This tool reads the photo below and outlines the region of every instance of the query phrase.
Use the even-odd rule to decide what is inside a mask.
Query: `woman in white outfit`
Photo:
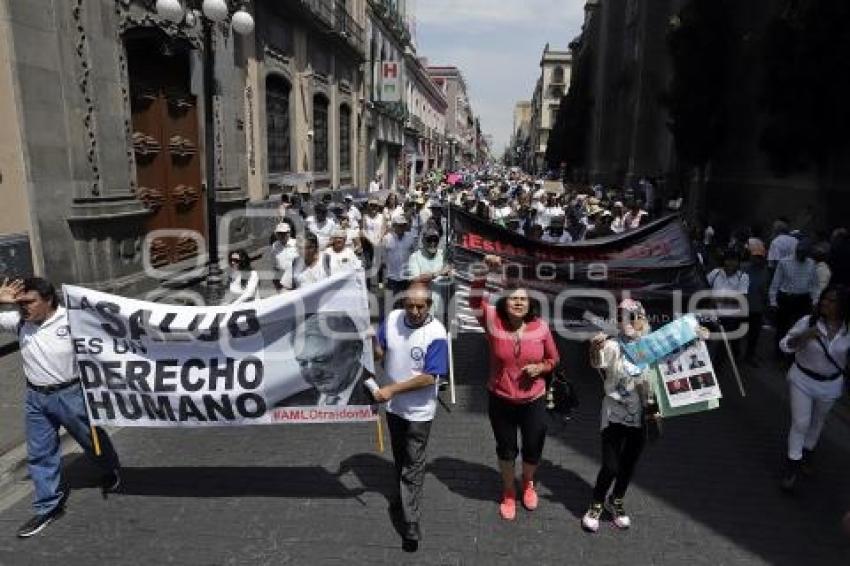
[[[842,395],[850,347],[850,334],[847,327],[850,322],[850,307],[847,287],[835,285],[827,287],[821,295],[813,313],[800,319],[780,342],[782,351],[794,355],[794,362],[788,372],[790,392],[791,425],[788,437],[787,469],[782,479],[781,487],[786,491],[793,491],[800,472],[807,473],[811,471],[813,454],[828,414],[836,400]]]
[[[229,262],[230,272],[228,292],[223,304],[232,305],[237,305],[242,303],[259,299],[259,275],[251,266],[251,260],[246,251],[241,249],[229,253]]]

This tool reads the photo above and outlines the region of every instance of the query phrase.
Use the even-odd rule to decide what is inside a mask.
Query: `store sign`
[[[381,62],[381,101],[386,102],[401,102],[401,71],[399,62],[387,61]]]

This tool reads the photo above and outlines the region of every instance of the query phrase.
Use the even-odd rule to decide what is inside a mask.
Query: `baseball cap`
[[[284,222],[278,223],[274,231],[276,233],[290,233],[291,229],[289,225]]]
[[[394,225],[404,225],[408,224],[407,218],[403,213],[399,212],[395,212],[391,218],[391,223]]]
[[[426,227],[423,231],[423,238],[434,237],[438,237],[438,239],[440,235],[438,230],[434,227],[432,226],[428,226],[430,227]]]

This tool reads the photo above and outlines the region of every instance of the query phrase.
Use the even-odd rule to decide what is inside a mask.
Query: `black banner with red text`
[[[489,254],[500,256],[505,264],[501,276],[491,276],[488,285],[491,291],[499,291],[503,280],[512,279],[544,298],[547,319],[558,321],[570,328],[588,328],[587,313],[608,318],[613,314],[612,307],[626,295],[643,302],[654,327],[672,319],[676,313],[690,312],[689,302],[695,293],[706,288],[705,276],[698,262],[685,229],[678,215],[667,216],[627,233],[568,244],[555,245],[533,240],[489,222],[453,206],[451,212],[451,242],[453,246],[453,263],[458,276],[459,294],[466,294],[472,266]],[[462,324],[470,321],[459,304],[458,315]]]

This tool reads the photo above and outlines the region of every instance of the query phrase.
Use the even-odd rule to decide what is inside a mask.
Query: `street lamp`
[[[216,188],[214,151],[215,141],[215,124],[213,106],[216,87],[215,70],[215,54],[213,48],[213,28],[215,24],[226,21],[231,12],[227,0],[186,0],[181,4],[180,0],[156,0],[155,8],[158,15],[164,19],[180,25],[194,26],[198,18],[202,20],[203,32],[203,66],[206,192],[208,229],[207,245],[208,249],[208,269],[206,281],[208,288],[219,289],[222,283],[222,273],[219,263],[216,200]],[[249,35],[254,30],[254,19],[245,8],[244,3],[240,2],[239,7],[231,17],[231,25],[235,33],[242,35]]]

